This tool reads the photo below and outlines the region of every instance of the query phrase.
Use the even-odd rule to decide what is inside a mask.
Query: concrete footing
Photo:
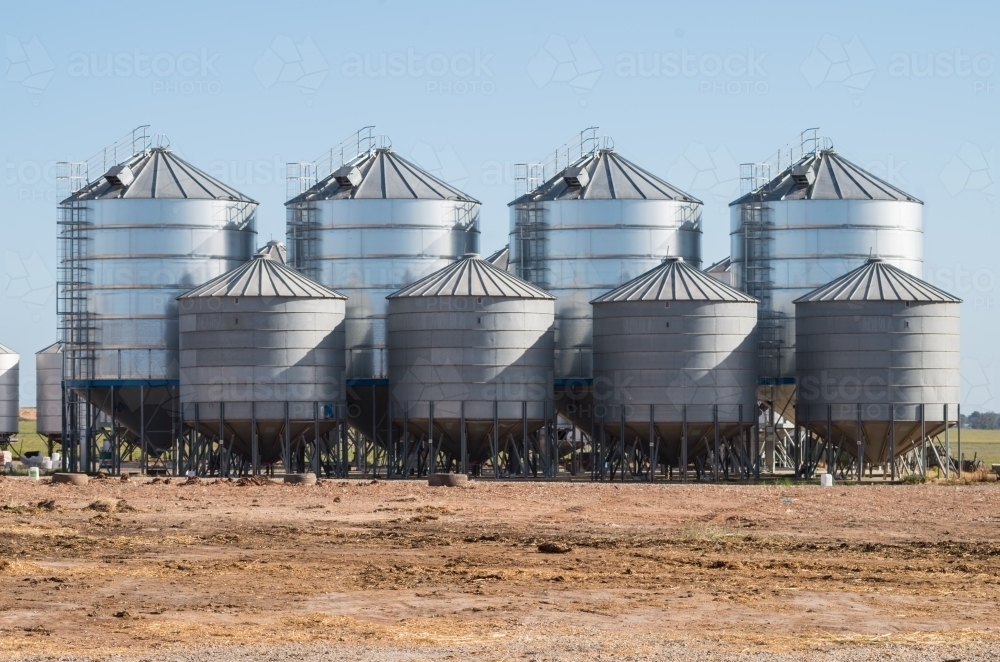
[[[464,474],[442,473],[437,474],[430,474],[428,477],[428,485],[433,487],[440,486],[460,486],[468,484],[468,476]]]
[[[315,474],[309,473],[305,473],[301,474],[286,474],[283,478],[285,484],[295,484],[314,485],[317,481]]]

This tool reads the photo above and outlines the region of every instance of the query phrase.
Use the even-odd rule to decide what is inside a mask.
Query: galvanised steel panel
[[[182,299],[180,316],[184,321],[181,333],[181,398],[183,403],[209,401],[237,401],[247,398],[248,388],[265,391],[273,387],[272,396],[258,400],[287,400],[285,385],[294,385],[306,401],[339,401],[343,399],[344,344],[342,325],[345,302],[341,299],[313,299],[289,300],[276,297],[244,298],[237,300],[229,297]],[[300,315],[301,322],[313,321],[317,326],[292,329],[268,329],[272,326],[288,326],[283,322],[272,322],[271,318],[284,316],[289,309],[311,314]],[[189,338],[198,349],[189,352]],[[226,387],[226,393],[220,394],[220,385]],[[228,320],[229,324],[220,324],[220,318]],[[214,337],[215,348],[208,346]]]
[[[19,355],[6,347],[0,345],[0,434],[7,435],[17,434],[19,428]]]
[[[817,434],[824,434],[828,405],[833,407],[837,428],[853,453],[856,442],[856,403],[864,409],[862,427],[866,445],[866,459],[876,463],[888,460],[888,403],[897,403],[897,453],[903,453],[920,440],[912,422],[919,420],[919,404],[929,405],[924,413],[928,431],[932,434],[944,428],[943,404],[951,404],[953,411],[960,400],[960,344],[959,303],[947,302],[862,301],[802,301],[796,306],[798,347],[799,419],[809,421]],[[837,416],[845,412],[852,417],[845,420]]]
[[[193,287],[233,269],[252,257],[255,236],[254,211],[245,225],[237,226],[228,220],[243,203],[217,200],[191,199],[126,198],[85,201],[88,224],[84,232],[88,242],[87,264],[91,271],[91,281],[87,289],[87,310],[93,317],[100,358],[95,379],[138,377],[153,379],[176,379],[177,315],[176,296]],[[129,350],[119,357],[100,352],[105,346]],[[165,356],[151,357],[148,350],[168,350]]]
[[[227,426],[223,436],[233,445],[234,452],[248,458],[251,451],[252,420],[256,418],[261,460],[268,463],[279,458],[287,402],[293,440],[312,435],[319,402],[322,435],[332,427],[325,405],[339,405],[346,400],[345,379],[344,327],[345,301],[340,298],[257,296],[204,296],[180,299],[180,396],[185,422],[193,423],[196,402],[200,428],[209,435],[219,435],[218,422],[221,413]]]
[[[556,378],[591,378],[593,334],[591,300],[657,266],[665,255],[680,256],[697,267],[701,265],[701,204],[676,200],[552,200],[512,205],[510,219],[510,270],[556,295]],[[517,220],[530,207],[536,219],[529,238],[524,237]]]
[[[470,228],[460,222],[470,204],[464,201],[427,199],[333,199],[301,204],[315,212],[314,247],[316,260],[307,267],[313,269],[318,281],[347,295],[346,322],[349,378],[382,378],[387,377],[385,321],[387,310],[386,297],[397,290],[446,266],[468,252],[478,252],[478,220]],[[478,203],[472,207],[471,217],[478,218]]]
[[[36,429],[38,433],[50,437],[61,437],[63,429],[62,384],[63,356],[61,343],[58,342],[36,353],[36,410],[37,414]]]
[[[435,425],[438,434],[444,434],[446,447],[454,453],[460,441],[459,423],[461,403],[466,401],[466,418],[473,421],[477,416],[492,421],[493,401],[517,405],[501,415],[501,431],[521,428],[521,402],[529,402],[529,432],[541,426],[545,418],[544,403],[552,399],[552,333],[554,302],[550,299],[522,299],[487,297],[413,296],[388,299],[388,326],[391,398],[399,412],[393,415],[399,424],[406,406],[414,434],[427,434],[420,426],[429,416],[429,403],[433,400]],[[474,426],[467,429],[467,441],[471,460],[480,461],[488,455],[487,427]]]
[[[922,203],[904,200],[846,200],[809,199],[805,200],[772,200],[766,203],[766,222],[773,225],[763,233],[769,243],[772,304],[775,311],[783,316],[779,337],[783,347],[778,377],[795,377],[795,299],[863,265],[871,255],[879,255],[888,262],[919,278],[922,270]],[[744,238],[740,204],[730,206],[731,254],[736,286],[744,289]]]
[[[637,426],[633,432],[648,442],[649,405],[653,405],[656,423],[678,423],[684,411],[676,405],[719,405],[725,409],[720,420],[732,423],[728,413],[744,406],[746,424],[752,423],[756,404],[756,304],[748,302],[671,301],[668,307],[660,300],[599,302],[594,304],[594,405],[606,407],[605,419],[608,432],[617,436],[621,408],[625,407],[626,422]],[[693,411],[688,411],[688,424],[710,422]],[[678,439],[673,434],[668,443],[676,445]],[[639,425],[642,420],[647,423],[644,433]]]

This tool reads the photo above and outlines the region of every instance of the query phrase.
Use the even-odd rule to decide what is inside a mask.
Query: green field
[[[42,436],[36,433],[36,422],[21,420],[19,423],[19,432],[17,437],[11,444],[13,450],[19,453],[31,451],[41,451],[47,454],[47,442]]]
[[[962,452],[966,459],[972,459],[974,455],[978,454],[978,458],[988,465],[1000,463],[1000,430],[978,430],[962,429]],[[951,437],[952,453],[957,455],[957,434],[952,430]]]

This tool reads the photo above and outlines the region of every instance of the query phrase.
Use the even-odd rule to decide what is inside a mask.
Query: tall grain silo
[[[63,405],[62,382],[63,356],[62,343],[56,342],[36,353],[36,432],[49,440],[50,448],[55,443],[61,443],[63,432]]]
[[[934,287],[881,258],[872,258],[860,267],[795,300],[798,391],[797,422],[813,432],[822,444],[857,458],[861,454],[869,464],[881,464],[912,449],[916,445],[958,423],[960,395],[960,299]]]
[[[19,432],[19,354],[5,346],[0,345],[0,444],[4,444]]]
[[[732,268],[736,286],[760,300],[759,340],[761,400],[773,403],[772,411],[792,419],[795,396],[795,299],[864,264],[873,253],[918,278],[922,270],[922,202],[850,161],[833,149],[832,143],[811,129],[763,163],[742,166],[744,195],[730,204]]]
[[[527,437],[553,420],[552,391],[554,296],[500,269],[472,254],[392,294],[388,299],[388,334],[390,353],[390,388],[396,430],[418,439],[430,440],[434,445],[433,453],[441,452],[467,466],[491,461],[498,472],[498,457],[503,454],[524,472],[526,454],[538,455],[539,448],[525,452]]]
[[[313,281],[264,252],[258,252],[249,262],[178,297],[179,308],[180,396],[185,424],[197,430],[221,449],[251,462],[255,469],[283,458],[286,471],[292,463],[291,451],[328,434],[345,414],[344,296]]]
[[[177,399],[178,375],[177,295],[243,264],[253,254],[257,203],[180,158],[162,141],[156,142],[139,129],[84,163],[68,164],[73,193],[60,203],[59,323],[64,345],[64,383],[69,389],[68,423],[75,439],[70,453],[71,465],[86,470],[93,459],[91,452],[96,432],[96,407],[119,429],[134,438],[144,437],[144,445],[155,458],[172,448],[181,431]]]
[[[622,156],[607,138],[598,138],[594,130],[583,131],[579,140],[557,151],[544,163],[523,165],[518,187],[527,191],[510,203],[509,263],[512,273],[552,293],[556,297],[555,372],[557,405],[561,413],[586,431],[590,425],[589,385],[593,375],[593,321],[590,301],[657,266],[664,254],[679,256],[697,268],[701,263],[702,203]]]
[[[610,442],[604,445],[601,464],[614,465],[629,448],[639,456],[659,458],[656,462],[686,468],[689,458],[714,454],[717,442],[728,441],[736,448],[745,470],[753,470],[755,453],[743,435],[756,424],[756,348],[757,300],[718,281],[679,258],[666,258],[661,265],[593,300],[594,320],[594,411]]]
[[[368,128],[330,151],[314,164],[300,164],[307,184],[319,180],[286,202],[289,264],[319,282],[348,296],[345,325],[351,425],[375,441],[387,439],[388,364],[386,337],[387,295],[442,268],[469,252],[479,252],[479,202],[398,155],[384,136],[375,137]]]

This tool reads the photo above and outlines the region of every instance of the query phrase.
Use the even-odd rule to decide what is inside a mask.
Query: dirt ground
[[[100,481],[81,487],[7,478],[0,480],[0,659],[244,660],[325,659],[420,660],[885,659],[1000,660],[1000,484],[819,487],[476,482],[465,488],[430,488],[421,482],[324,481],[315,486],[272,484],[251,487],[224,482]]]

